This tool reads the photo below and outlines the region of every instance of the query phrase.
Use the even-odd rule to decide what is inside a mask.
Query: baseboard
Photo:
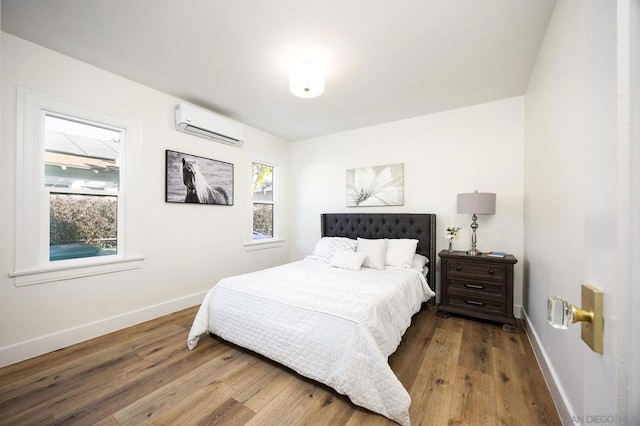
[[[0,348],[0,367],[2,367],[78,343],[150,320],[184,309],[200,304],[205,296],[206,291],[186,296],[119,315],[50,334]]]
[[[514,305],[513,312],[514,316],[519,319],[522,319],[522,312],[523,310],[522,305]]]
[[[532,347],[536,358],[552,397],[561,420],[564,425],[573,425],[574,423],[572,419],[576,418],[575,413],[565,392],[561,384],[558,376],[550,361],[550,359],[541,342],[527,314],[525,309],[521,306],[521,318],[523,322],[527,336]]]

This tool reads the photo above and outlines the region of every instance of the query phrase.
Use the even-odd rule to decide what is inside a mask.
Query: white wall
[[[637,331],[640,326],[640,311],[635,307],[640,306],[640,287],[636,285],[640,280],[640,262],[633,261],[640,258],[640,225],[637,219],[640,215],[640,2],[628,0],[625,5],[624,11],[628,11],[629,27],[620,27],[623,33],[625,29],[629,32],[622,39],[626,39],[621,45],[628,48],[629,67],[623,69],[624,78],[628,78],[630,97],[624,101],[629,103],[621,109],[625,111],[623,117],[628,118],[630,126],[628,133],[621,131],[622,137],[629,137],[629,168],[631,173],[630,192],[629,200],[631,205],[627,219],[627,228],[630,241],[627,257],[632,261],[629,270],[629,279],[631,286],[628,292],[628,310],[633,319],[627,328],[627,337],[630,342],[629,351],[632,355],[628,358],[631,373],[629,382],[630,390],[628,395],[629,407],[629,413],[640,417],[640,341]]]
[[[559,0],[553,14],[525,95],[525,294],[524,311],[532,340],[564,422],[570,424],[590,416],[628,416],[628,409],[618,403],[626,399],[628,361],[622,356],[631,342],[621,331],[632,318],[625,317],[624,289],[627,283],[620,272],[628,268],[623,256],[627,230],[618,228],[618,219],[626,214],[623,205],[629,198],[627,182],[629,175],[617,166],[630,160],[621,156],[618,136],[616,68],[616,2],[586,2]],[[581,341],[579,324],[571,326],[565,331],[553,329],[546,321],[546,302],[549,295],[560,295],[576,306],[581,304],[580,289],[584,282],[604,291],[604,354],[595,353]],[[637,423],[637,418],[624,422]]]
[[[559,295],[579,304],[582,269],[566,266],[584,262],[584,223],[581,179],[583,175],[584,161],[585,114],[584,107],[584,62],[585,48],[582,36],[582,15],[580,10],[575,10],[576,16],[567,10],[569,3],[559,2],[550,23],[529,84],[525,100],[525,251],[526,258],[524,310],[530,319],[533,329],[552,358],[552,368],[561,374],[560,392],[576,392],[584,385],[581,368],[562,341],[568,339],[579,340],[579,327],[572,327],[564,333],[557,332],[546,324],[546,301],[548,296]]]
[[[245,148],[239,149],[174,131],[173,109],[178,99],[2,32],[1,72],[2,126],[0,150],[0,218],[0,366],[199,303],[204,292],[223,277],[287,262],[289,258],[288,223],[289,197],[282,198],[285,243],[277,248],[246,252],[243,245],[250,230],[250,172],[247,161],[266,155],[271,161],[276,160],[283,169],[285,186],[289,180],[291,151],[290,142],[247,126]],[[141,269],[91,277],[16,288],[7,274],[14,269],[15,218],[16,86],[21,86],[66,99],[99,110],[129,117],[141,123],[142,162],[144,194],[142,218],[144,261]],[[189,153],[235,164],[234,207],[173,204],[165,203],[165,149]]]
[[[320,214],[340,212],[401,212],[437,214],[437,250],[446,248],[447,242],[442,235],[447,226],[456,225],[464,228],[454,246],[458,251],[470,248],[471,216],[456,214],[456,193],[475,191],[497,193],[497,207],[495,216],[479,216],[478,247],[481,251],[505,251],[514,254],[520,261],[515,268],[515,289],[514,304],[519,307],[522,297],[522,272],[523,224],[522,220],[523,178],[523,97],[503,100],[296,142],[293,146],[293,197],[295,201],[292,216],[295,240],[292,257],[296,259],[310,253],[320,236]],[[405,194],[403,207],[345,207],[345,175],[347,169],[404,162]]]

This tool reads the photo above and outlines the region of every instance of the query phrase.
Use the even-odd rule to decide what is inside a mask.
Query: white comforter
[[[396,350],[414,314],[420,309],[421,303],[434,295],[420,272],[406,269],[387,269],[382,271],[366,268],[356,271],[333,268],[327,264],[310,258],[304,260],[256,272],[223,279],[208,292],[197,314],[188,337],[187,344],[190,350],[196,346],[201,335],[211,332],[229,341],[252,350],[291,368],[302,375],[326,384],[350,398],[352,402],[385,416],[403,425],[409,425],[410,397],[389,366],[386,358]]]

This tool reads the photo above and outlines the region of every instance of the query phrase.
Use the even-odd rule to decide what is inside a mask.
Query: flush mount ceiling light
[[[290,92],[296,96],[303,98],[312,98],[321,95],[324,91],[325,86],[324,79],[324,69],[319,65],[307,61],[299,63],[293,65],[290,70]]]

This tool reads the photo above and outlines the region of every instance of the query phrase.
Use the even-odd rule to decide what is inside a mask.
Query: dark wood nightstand
[[[448,317],[450,313],[503,323],[504,331],[516,332],[516,321],[513,315],[513,266],[518,260],[512,255],[506,255],[502,258],[489,257],[485,254],[474,256],[469,256],[463,251],[456,251],[451,254],[445,249],[438,254],[441,259],[441,299],[437,314],[442,317]]]

